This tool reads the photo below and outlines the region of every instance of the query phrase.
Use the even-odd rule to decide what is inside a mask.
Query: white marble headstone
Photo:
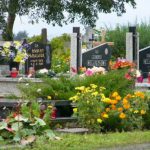
[[[72,33],[71,36],[71,54],[70,67],[70,71],[71,75],[74,75],[76,73],[72,70],[76,70],[77,72],[77,33]]]

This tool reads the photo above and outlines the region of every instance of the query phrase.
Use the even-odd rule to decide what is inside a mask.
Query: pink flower
[[[13,132],[13,129],[8,127],[5,128],[5,129],[10,132]]]
[[[130,74],[126,73],[125,76],[126,79],[131,80],[131,78]]]
[[[87,69],[85,73],[87,77],[88,76],[92,76],[94,73],[91,69]]]

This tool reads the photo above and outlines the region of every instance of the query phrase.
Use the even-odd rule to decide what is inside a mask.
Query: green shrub
[[[124,77],[126,70],[116,70],[108,72],[106,75],[99,75],[99,74],[88,77],[82,78],[77,75],[77,76],[70,78],[60,77],[59,79],[47,78],[43,79],[43,83],[29,83],[29,85],[20,85],[20,90],[21,90],[24,97],[24,98],[29,99],[35,99],[39,97],[46,99],[48,97],[46,96],[51,96],[53,100],[54,99],[63,99],[67,100],[72,96],[75,94],[75,87],[80,86],[88,86],[91,84],[95,84],[99,86],[104,86],[106,89],[105,93],[108,97],[109,95],[109,94],[115,91],[117,91],[122,95],[132,92],[132,87],[134,83],[134,81],[125,79]]]

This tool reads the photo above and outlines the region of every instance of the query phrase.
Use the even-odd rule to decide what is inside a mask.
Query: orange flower
[[[125,119],[126,117],[127,116],[123,113],[122,113],[118,116],[122,119]]]
[[[114,105],[118,103],[118,101],[116,100],[112,100],[111,99],[110,104]]]
[[[117,101],[121,100],[121,96],[117,95],[119,96],[116,96],[116,100],[119,100]]]
[[[118,109],[119,112],[122,112],[123,110],[122,106],[121,108],[120,106]]]
[[[145,96],[143,92],[138,91],[134,93],[135,95],[136,96],[142,98],[143,100]]]
[[[122,103],[125,105],[126,104],[128,104],[128,100],[125,98],[124,98]]]
[[[129,109],[130,108],[130,104],[125,104],[123,105],[124,109]]]
[[[115,105],[111,105],[112,110],[116,110],[116,106]]]

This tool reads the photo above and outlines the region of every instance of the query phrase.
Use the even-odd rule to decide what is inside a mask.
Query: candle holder
[[[11,73],[10,71],[10,75],[12,78],[16,78],[18,76],[18,72],[16,68],[12,68]]]

